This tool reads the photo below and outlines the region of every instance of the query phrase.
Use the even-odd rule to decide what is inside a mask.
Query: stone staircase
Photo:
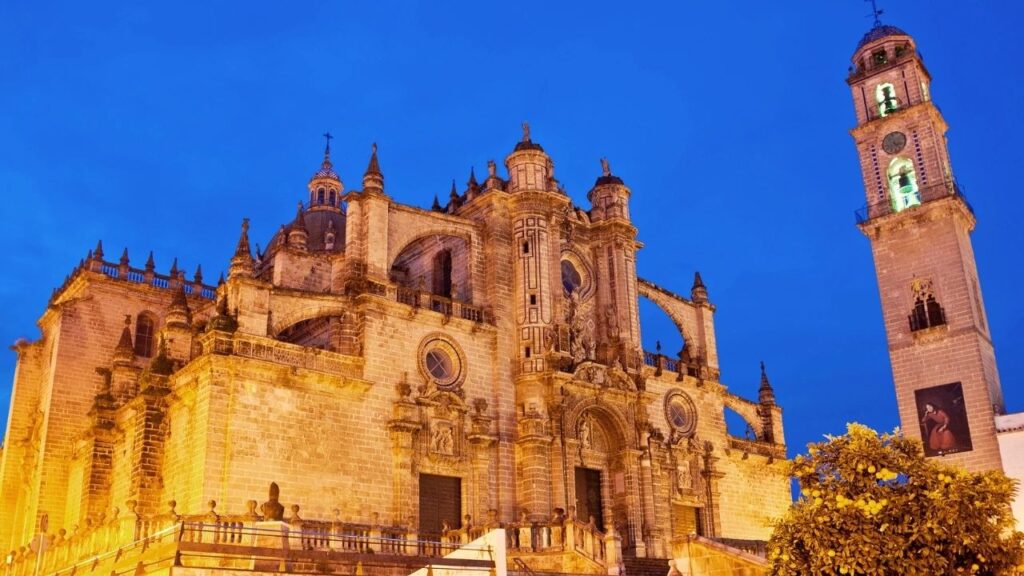
[[[624,555],[623,559],[625,576],[667,576],[669,569],[669,558],[640,558],[630,555]]]

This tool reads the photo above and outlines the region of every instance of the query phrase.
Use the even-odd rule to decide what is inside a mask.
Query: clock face
[[[885,136],[882,143],[883,150],[890,154],[895,154],[902,150],[906,144],[906,136],[902,132],[894,131]]]

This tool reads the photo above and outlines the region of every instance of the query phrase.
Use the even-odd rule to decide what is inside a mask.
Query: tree
[[[845,435],[808,446],[808,454],[793,460],[792,472],[801,485],[801,497],[777,523],[767,549],[772,576],[846,575],[857,576],[927,575],[1002,576],[1024,573],[1024,535],[1015,531],[1010,508],[1016,485],[1000,471],[973,473],[924,458],[920,441],[905,438],[898,432],[880,435],[864,425],[849,424]]]

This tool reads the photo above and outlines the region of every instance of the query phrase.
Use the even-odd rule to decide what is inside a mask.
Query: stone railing
[[[321,349],[306,347],[267,338],[236,333],[211,332],[200,339],[203,354],[210,353],[221,355],[231,355],[272,362],[294,367],[331,374],[348,376],[357,378],[361,376],[361,358]]]
[[[6,554],[6,576],[73,576],[77,574],[92,573],[117,576],[160,565],[222,566],[240,569],[258,569],[253,550],[257,548],[268,557],[261,560],[276,566],[280,562],[302,560],[302,554],[328,551],[343,554],[373,554],[376,558],[397,557],[442,557],[457,549],[470,549],[468,544],[485,533],[485,527],[467,532],[449,531],[442,535],[423,537],[413,528],[303,519],[298,516],[298,506],[292,506],[292,516],[281,521],[268,521],[256,513],[256,501],[249,501],[249,513],[238,515],[220,515],[215,512],[216,503],[211,501],[209,513],[198,515],[177,515],[172,502],[170,513],[146,517],[132,513],[105,521],[87,522],[84,528],[74,530],[69,536],[64,529],[57,534],[37,536],[32,544]],[[470,561],[462,561],[467,566],[477,566]]]
[[[611,528],[607,533],[600,532],[592,523],[583,523],[570,518],[563,521],[555,520],[546,523],[534,522],[520,522],[511,526],[507,530],[508,545],[509,554],[545,552],[568,552],[578,554],[602,566],[617,567],[622,557],[621,540]]]
[[[88,257],[80,262],[64,280],[61,286],[55,289],[51,297],[51,302],[84,270],[101,273],[110,278],[137,284],[143,284],[162,289],[175,290],[181,285],[187,295],[194,295],[211,300],[215,298],[216,288],[202,283],[202,274],[198,269],[192,280],[187,280],[184,271],[177,268],[176,263],[167,275],[157,273],[150,261],[145,268],[141,269],[130,266],[127,257],[123,257],[118,263],[105,261],[102,257],[102,251],[98,255],[90,250]]]
[[[473,322],[493,324],[495,319],[483,307],[474,305],[468,302],[433,294],[427,291],[407,287],[394,283],[384,283],[360,277],[357,282],[351,283],[349,291],[355,293],[363,293],[381,297],[410,306],[414,310],[427,310],[443,314],[447,318],[459,318]]]

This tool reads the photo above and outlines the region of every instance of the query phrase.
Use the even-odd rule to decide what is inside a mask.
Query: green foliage
[[[881,435],[864,425],[849,424],[846,435],[808,446],[809,454],[795,458],[791,473],[800,481],[801,497],[777,524],[768,546],[772,576],[846,575],[869,576],[961,575],[974,576],[1024,574],[1024,535],[1014,531],[1010,507],[1016,484],[999,471],[971,473],[924,458],[920,442],[902,437],[899,433]]]

